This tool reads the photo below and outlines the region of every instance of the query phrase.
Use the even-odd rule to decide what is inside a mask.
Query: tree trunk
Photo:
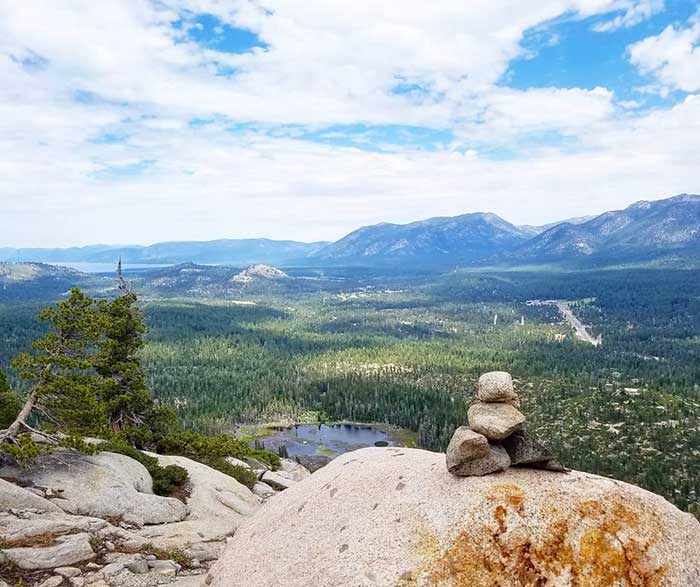
[[[24,405],[12,424],[5,430],[0,433],[0,443],[10,441],[14,439],[20,431],[20,429],[24,426],[36,403],[38,395],[38,389],[34,388],[27,398]]]

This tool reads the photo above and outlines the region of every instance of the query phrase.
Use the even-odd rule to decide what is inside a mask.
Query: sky
[[[700,191],[700,4],[693,0],[285,0],[0,0],[0,246],[60,246],[260,237],[303,240],[333,240],[362,225],[489,210],[516,224],[534,224],[621,208],[635,201]]]

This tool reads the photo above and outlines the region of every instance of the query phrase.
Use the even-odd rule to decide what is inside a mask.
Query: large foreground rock
[[[177,499],[153,495],[151,476],[142,464],[124,455],[107,452],[90,455],[64,450],[58,450],[50,454],[40,457],[28,468],[8,466],[0,468],[0,477],[19,479],[23,482],[51,490],[52,494],[58,497],[49,501],[68,513],[109,519],[121,519],[137,525],[150,524],[160,524],[182,520],[187,514],[187,507]]]
[[[491,476],[459,478],[449,474],[445,467],[445,455],[418,450],[389,448],[370,448],[345,454],[306,480],[279,494],[239,529],[205,582],[210,587],[347,587],[526,587],[688,587],[700,585],[700,523],[659,497],[630,485],[576,471],[568,475],[519,468]]]

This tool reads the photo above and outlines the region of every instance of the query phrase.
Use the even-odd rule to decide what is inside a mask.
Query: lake
[[[361,448],[376,446],[398,446],[402,445],[390,433],[380,429],[358,424],[314,424],[310,425],[300,425],[289,428],[279,429],[267,436],[257,439],[264,443],[266,449],[277,452],[278,448],[284,445],[290,457],[301,456],[326,455],[332,457]]]
[[[116,262],[112,263],[84,262],[46,262],[49,264],[71,268],[84,273],[107,273],[114,274],[116,270]],[[172,266],[172,264],[137,264],[123,263],[122,268],[124,272],[132,271],[149,270]]]

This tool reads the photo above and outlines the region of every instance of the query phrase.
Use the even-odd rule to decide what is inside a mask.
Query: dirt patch
[[[23,587],[41,584],[46,579],[53,575],[53,570],[48,570],[34,571],[24,570],[13,564],[8,562],[4,563],[0,562],[0,579],[3,580],[12,587]]]
[[[70,534],[75,532],[67,532],[63,534],[58,534],[48,533],[38,534],[15,540],[6,540],[2,542],[2,548],[6,549],[17,548],[22,548],[26,547],[37,548],[53,546],[56,542],[58,536]]]

